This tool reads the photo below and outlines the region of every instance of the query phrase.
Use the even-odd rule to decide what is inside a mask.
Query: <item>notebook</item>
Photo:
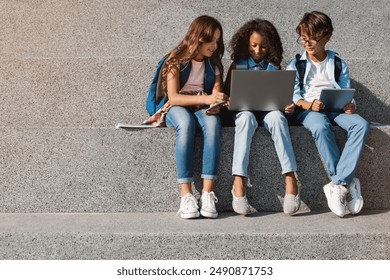
[[[230,103],[229,110],[234,111],[242,111],[246,110],[253,111],[266,111],[283,110],[288,105],[292,103],[296,74],[296,70],[280,70],[276,71],[258,70],[232,70],[231,76],[230,99]]]
[[[355,89],[321,89],[321,94],[319,99],[324,103],[325,107],[324,106],[324,111],[339,112],[344,112],[344,106],[352,101],[355,91]]]

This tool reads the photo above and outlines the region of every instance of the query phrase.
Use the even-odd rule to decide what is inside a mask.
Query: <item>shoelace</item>
[[[342,190],[340,186],[338,185],[336,185],[336,192],[337,198],[341,203],[342,201],[342,203],[346,201],[346,195],[348,195],[344,192],[342,192]]]
[[[204,207],[207,207],[214,202],[215,203],[213,204],[218,203],[218,199],[217,198],[214,194],[215,193],[207,193],[209,194],[204,194],[201,196],[205,196],[205,201],[202,200],[202,203]]]
[[[178,210],[178,214],[182,212],[183,211],[185,211],[190,208],[198,208],[198,205],[196,199],[192,196],[186,196],[183,202],[181,205],[180,209]]]

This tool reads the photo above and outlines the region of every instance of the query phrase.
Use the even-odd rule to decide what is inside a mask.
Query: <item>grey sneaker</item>
[[[342,218],[345,214],[346,209],[345,205],[346,203],[346,197],[348,192],[347,188],[341,185],[336,185],[332,182],[331,182],[323,187],[327,199],[328,205],[328,206],[333,213]]]
[[[178,213],[180,213],[181,218],[188,219],[195,218],[199,217],[199,213],[198,209],[199,209],[197,202],[197,201],[193,195],[189,193],[187,194],[181,198],[180,207]]]
[[[300,194],[295,195],[291,194],[286,194],[284,198],[283,209],[284,213],[287,214],[291,215],[297,212],[299,209],[301,201],[299,195]]]
[[[232,201],[232,205],[233,209],[237,214],[246,215],[250,213],[251,213],[251,208],[248,202],[246,195],[243,196],[245,197],[239,197],[235,196],[234,191],[234,185],[231,191],[233,199]]]
[[[360,182],[358,178],[354,178],[352,182],[349,186],[349,192],[347,195],[347,206],[350,212],[350,213],[354,215],[359,213],[362,210],[363,206],[363,198],[361,194],[361,189]]]
[[[218,213],[216,210],[215,202],[216,204],[218,201],[217,197],[216,197],[214,192],[203,192],[201,196],[201,209],[200,213],[203,217],[212,218],[216,218],[218,217]]]

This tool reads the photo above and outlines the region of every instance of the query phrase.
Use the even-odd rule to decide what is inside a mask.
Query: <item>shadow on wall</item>
[[[374,124],[376,123],[390,125],[390,116],[389,105],[383,103],[383,101],[379,100],[377,96],[370,90],[365,86],[359,82],[351,78],[351,87],[356,89],[355,99],[357,103],[357,113],[370,122]]]

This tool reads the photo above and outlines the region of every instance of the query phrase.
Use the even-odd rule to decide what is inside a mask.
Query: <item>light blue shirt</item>
[[[348,67],[345,61],[341,59],[342,66],[342,70],[339,78],[337,83],[334,76],[334,70],[335,65],[334,61],[335,53],[332,51],[328,50],[326,51],[328,58],[329,56],[329,61],[327,69],[327,73],[334,88],[350,88],[350,77]],[[303,83],[303,87],[301,91],[299,84],[299,75],[297,71],[293,97],[293,102],[296,104],[299,100],[304,99],[309,87],[307,83],[307,77],[311,67],[311,64],[307,57],[307,52],[305,51],[299,60],[305,60],[307,61]],[[297,69],[296,64],[297,59],[295,57],[288,65],[286,69],[289,70],[297,70]]]

